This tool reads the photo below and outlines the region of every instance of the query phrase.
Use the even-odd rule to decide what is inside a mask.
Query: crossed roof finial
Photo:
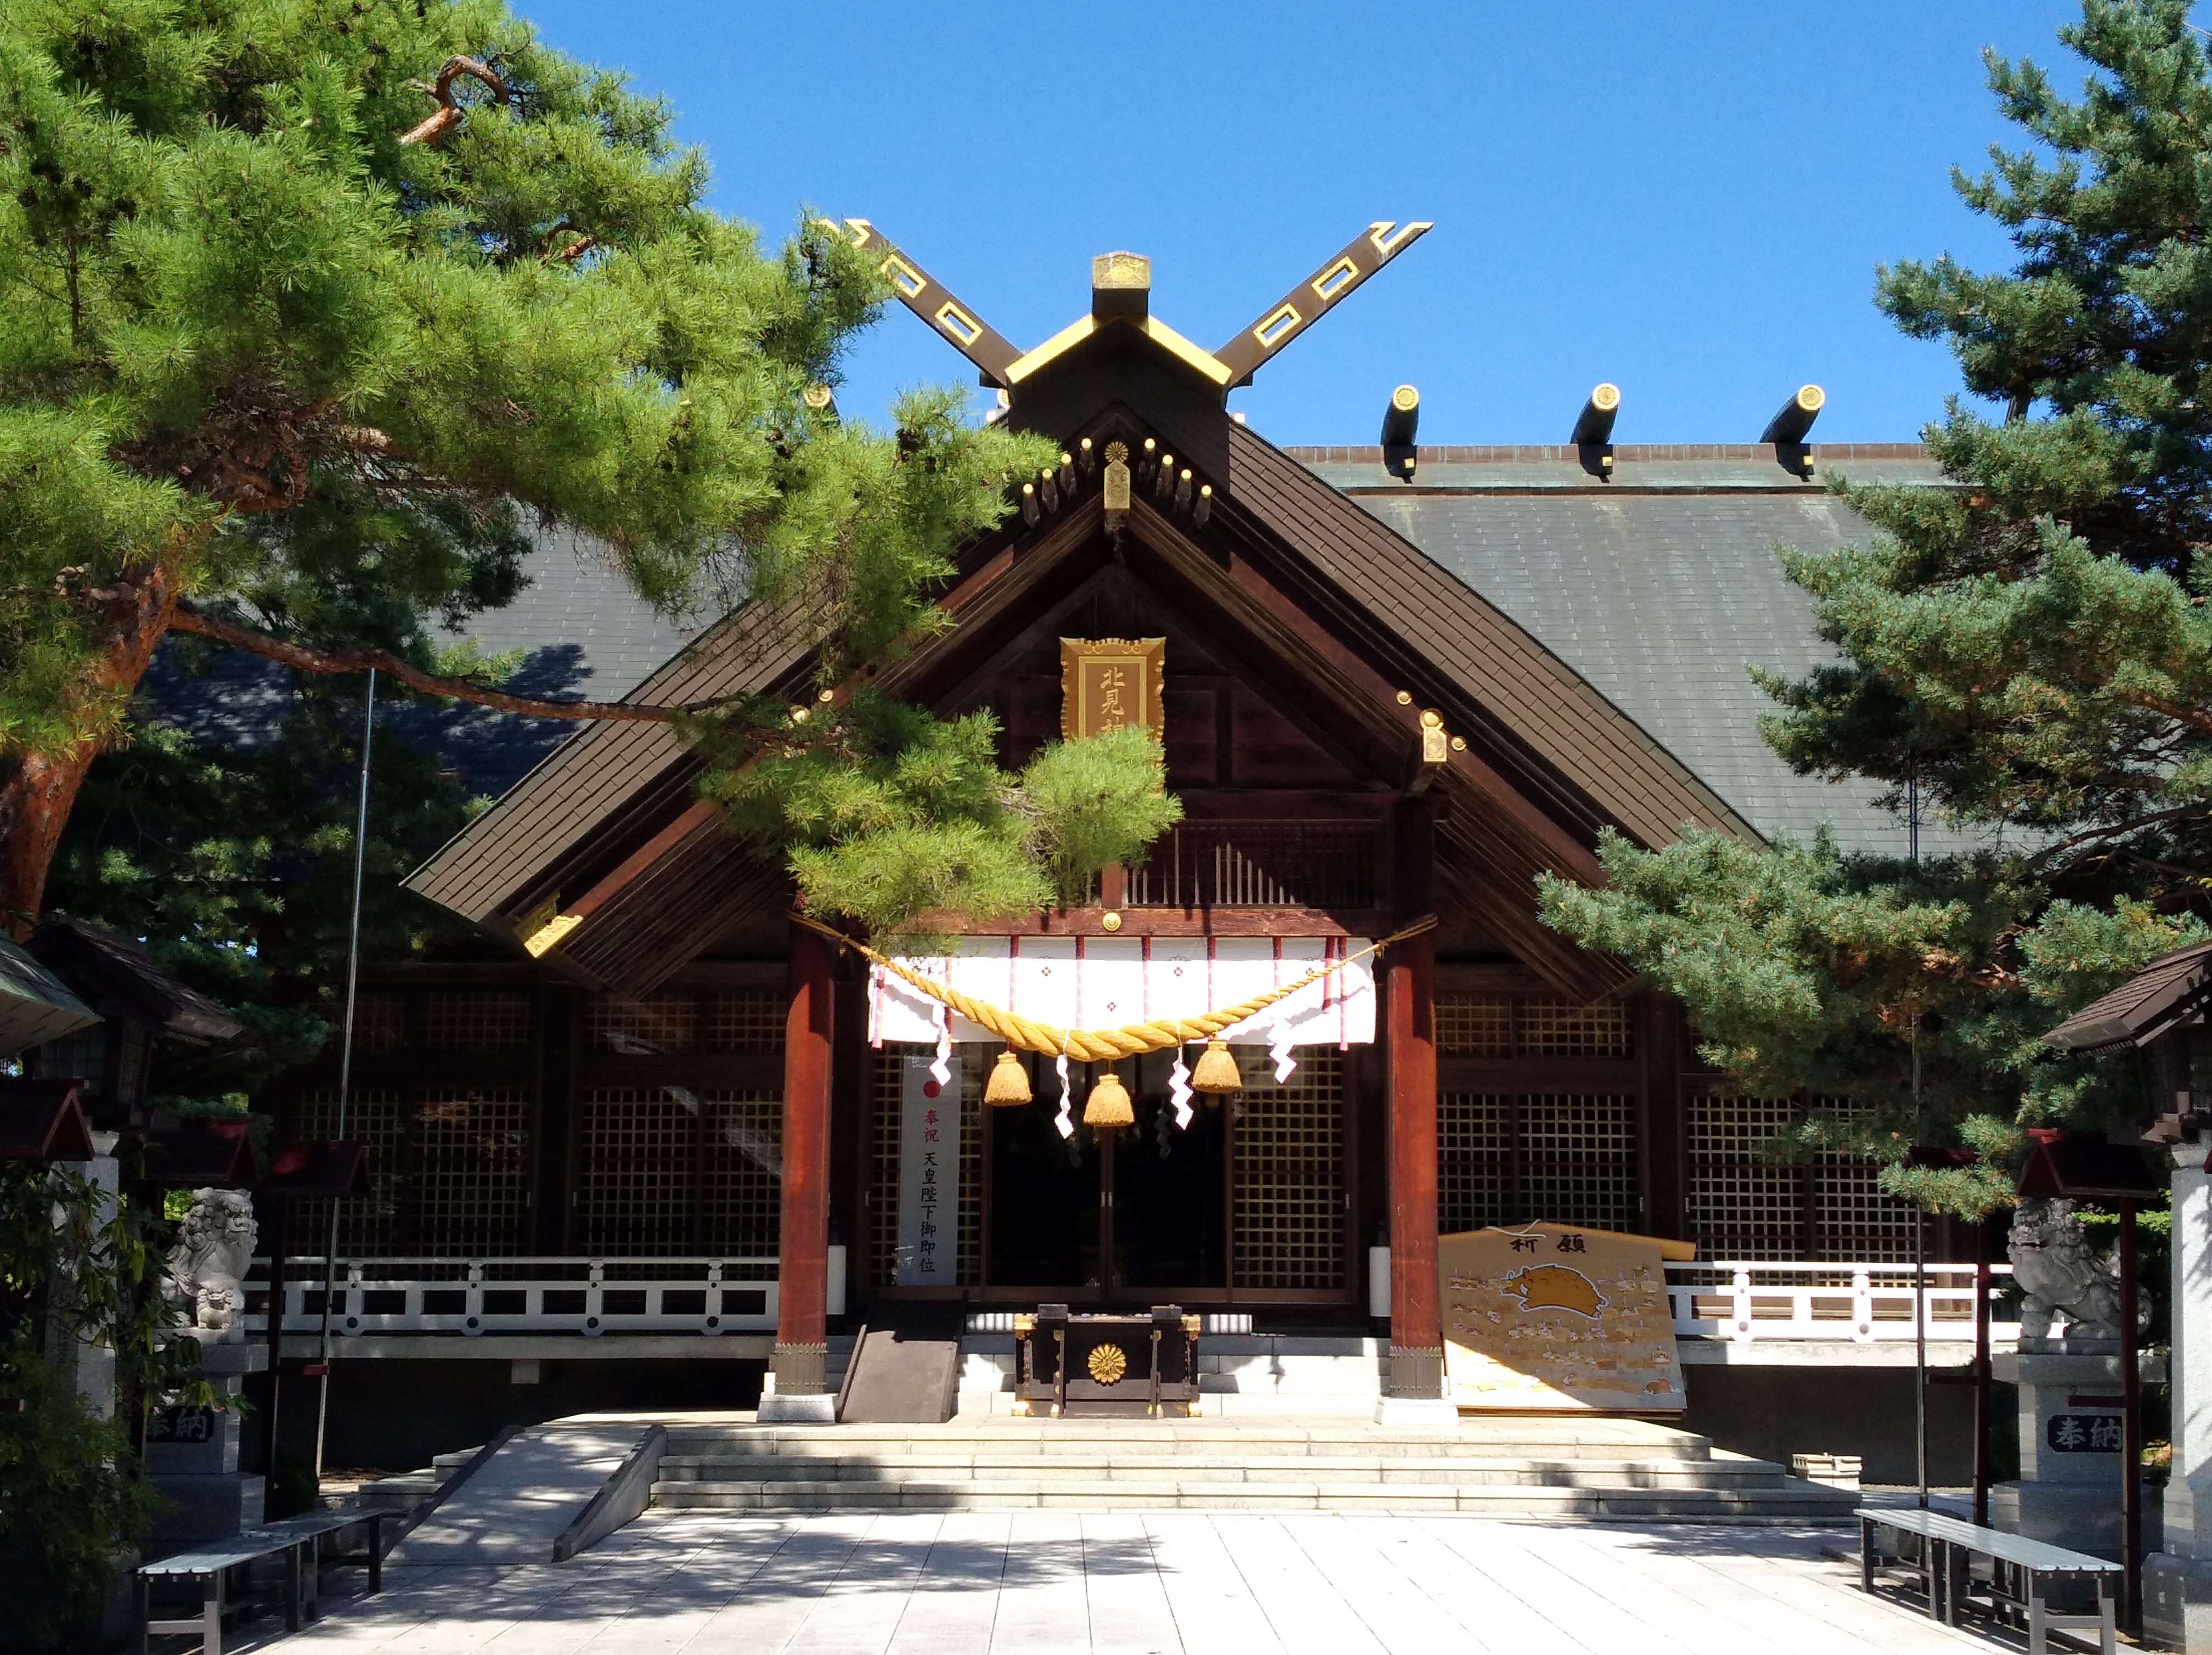
[[[1012,392],[1029,375],[1103,326],[1119,322],[1135,326],[1225,390],[1249,382],[1256,370],[1433,225],[1428,222],[1377,221],[1218,350],[1206,352],[1149,314],[1150,264],[1141,255],[1116,252],[1094,259],[1092,311],[1032,350],[1021,351],[863,219],[848,218],[842,227],[858,249],[881,253],[879,266],[902,301],[976,366],[985,383]]]

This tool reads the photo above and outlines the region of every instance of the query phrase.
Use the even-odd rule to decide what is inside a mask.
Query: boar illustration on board
[[[1520,1299],[1522,1310],[1564,1309],[1595,1320],[1608,1301],[1589,1279],[1580,1271],[1565,1265],[1547,1264],[1526,1268],[1505,1278],[1501,1285],[1505,1292]]]

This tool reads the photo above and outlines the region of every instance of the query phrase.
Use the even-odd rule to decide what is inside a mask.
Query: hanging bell
[[[1192,1072],[1191,1085],[1194,1091],[1215,1094],[1235,1093],[1242,1089],[1241,1074],[1236,1060],[1224,1040],[1217,1038],[1209,1041]]]
[[[1109,1068],[1096,1080],[1086,1099],[1083,1119],[1085,1125],[1096,1128],[1133,1126],[1135,1117],[1128,1093],[1117,1074]]]
[[[1000,1053],[988,1080],[982,1099],[987,1105],[1017,1106],[1029,1104],[1032,1095],[1026,1070],[1018,1053],[1009,1048]]]

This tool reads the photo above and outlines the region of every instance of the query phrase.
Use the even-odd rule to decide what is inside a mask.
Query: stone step
[[[1207,1421],[1116,1421],[1121,1429],[1097,1429],[1080,1421],[1040,1422],[997,1418],[974,1425],[904,1430],[859,1427],[787,1428],[737,1426],[715,1428],[672,1428],[664,1459],[813,1457],[831,1459],[958,1453],[1055,1460],[1157,1456],[1263,1458],[1372,1457],[1406,1461],[1493,1459],[1710,1460],[1714,1453],[1708,1438],[1662,1427],[1628,1431],[1511,1428],[1443,1433],[1319,1424],[1290,1429],[1279,1421],[1206,1428]]]
[[[434,1495],[455,1475],[477,1457],[482,1448],[474,1448],[434,1456],[431,1466],[363,1482],[356,1486],[355,1500],[364,1507],[404,1514]]]
[[[1655,1488],[1780,1488],[1787,1479],[1772,1463],[1731,1456],[1707,1461],[1638,1460],[1462,1459],[1446,1462],[1366,1456],[1235,1457],[1215,1456],[1058,1457],[1041,1462],[1036,1456],[916,1454],[852,1457],[664,1456],[659,1472],[666,1482],[984,1482],[1118,1483],[1162,1480],[1265,1483],[1360,1482],[1407,1486],[1495,1484],[1522,1486]]]
[[[1328,1482],[1261,1483],[1179,1478],[1085,1483],[1038,1480],[1000,1482],[896,1480],[793,1482],[752,1480],[708,1482],[662,1481],[653,1488],[656,1505],[672,1510],[910,1510],[1117,1509],[1310,1510],[1475,1514],[1587,1520],[1797,1524],[1848,1524],[1855,1500],[1837,1491],[1801,1483],[1753,1489],[1668,1488],[1491,1484],[1454,1485]]]

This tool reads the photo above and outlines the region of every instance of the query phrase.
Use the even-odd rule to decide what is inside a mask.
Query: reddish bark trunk
[[[18,938],[27,934],[39,915],[50,866],[83,779],[108,739],[100,735],[58,751],[25,751],[0,786],[0,918]],[[142,678],[176,607],[177,593],[167,568],[159,565],[125,575],[105,594],[100,616],[105,633],[100,662],[83,686],[87,700],[118,690],[127,695]]]

